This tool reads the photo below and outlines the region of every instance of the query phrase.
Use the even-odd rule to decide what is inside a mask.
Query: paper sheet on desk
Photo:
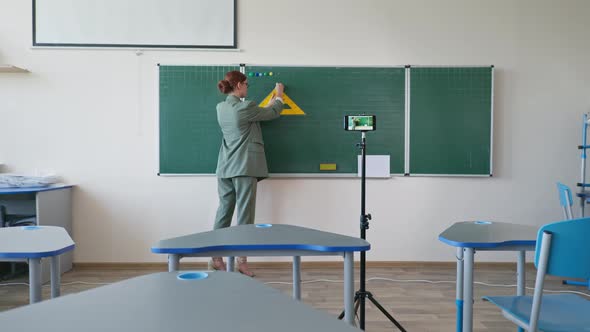
[[[55,175],[33,176],[11,174],[5,173],[7,174],[0,174],[0,188],[12,188],[19,187],[17,188],[36,187],[45,187],[55,183],[59,182],[59,178]]]
[[[366,178],[391,178],[390,169],[390,155],[366,155]],[[357,173],[358,177],[361,177],[361,169],[362,157],[360,154],[357,159],[358,161]]]

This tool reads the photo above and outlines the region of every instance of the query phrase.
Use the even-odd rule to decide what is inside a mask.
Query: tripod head
[[[361,215],[360,220],[361,229],[365,230],[369,229],[369,224],[368,220],[371,220],[372,218],[372,217],[370,213],[368,214]]]

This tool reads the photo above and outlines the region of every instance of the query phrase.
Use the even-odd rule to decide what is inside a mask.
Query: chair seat
[[[542,299],[541,310],[537,329],[548,332],[577,332],[590,331],[590,301],[573,294],[556,294],[554,295],[544,295]],[[502,309],[504,311],[522,322],[529,323],[532,304],[532,296],[500,296],[496,297],[484,297],[483,299],[491,302]]]

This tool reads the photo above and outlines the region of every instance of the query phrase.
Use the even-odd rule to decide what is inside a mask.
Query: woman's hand
[[[284,85],[281,83],[276,83],[275,89],[276,91],[276,97],[282,98],[283,96],[284,89]]]

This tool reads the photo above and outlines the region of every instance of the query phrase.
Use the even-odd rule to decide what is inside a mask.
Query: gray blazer
[[[235,96],[229,95],[224,102],[217,104],[217,117],[223,136],[219,153],[216,173],[219,178],[227,178],[241,176],[248,176],[260,178],[268,177],[268,171],[262,134],[259,122],[278,118],[284,106],[279,100],[269,107],[263,108],[251,101],[242,101]]]

